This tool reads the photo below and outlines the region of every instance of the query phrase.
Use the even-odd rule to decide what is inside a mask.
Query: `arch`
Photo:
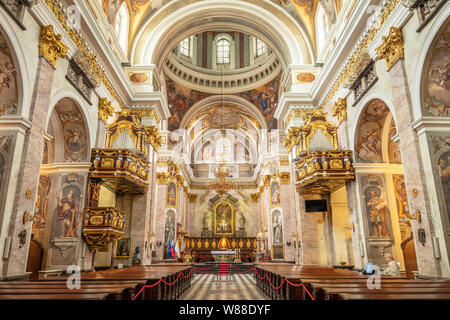
[[[349,140],[350,142],[350,149],[355,152],[356,135],[362,116],[363,112],[366,108],[368,104],[372,101],[377,99],[382,101],[388,108],[393,117],[396,127],[398,127],[397,123],[396,114],[394,111],[394,104],[391,98],[384,91],[376,89],[378,90],[372,90],[364,96],[364,97],[355,107],[357,111],[356,112],[352,127],[351,127]]]
[[[50,100],[49,108],[46,121],[46,128],[48,128],[50,120],[52,114],[54,109],[58,102],[65,98],[69,98],[75,103],[83,117],[86,126],[87,134],[89,138],[89,145],[88,150],[96,145],[97,124],[96,120],[98,119],[97,108],[89,108],[85,100],[81,98],[79,94],[73,90],[68,88],[65,88],[58,91],[54,94]]]
[[[63,158],[58,159],[58,162],[72,161],[77,162],[85,162],[90,160],[90,150],[92,145],[89,138],[90,136],[90,132],[86,115],[84,114],[80,105],[77,101],[69,97],[63,97],[54,104],[52,104],[48,115],[47,126],[48,127],[50,118],[52,127],[57,132],[53,132],[56,142],[60,145],[64,146],[64,150],[55,150],[57,154],[62,154]],[[73,108],[76,108],[75,112],[73,112]],[[71,135],[68,139],[68,135]]]
[[[431,26],[426,37],[425,38],[419,51],[417,60],[416,65],[415,78],[413,79],[413,83],[411,93],[413,112],[414,120],[419,120],[422,116],[423,90],[424,73],[426,65],[426,61],[430,50],[432,45],[436,39],[436,36],[440,33],[443,26],[450,22],[450,18],[448,15],[450,8],[450,2],[447,3],[437,14],[434,18]]]
[[[11,25],[9,17],[5,16],[4,10],[0,10],[0,31],[7,43],[11,53],[18,76],[18,115],[22,115],[25,119],[29,118],[33,93],[32,80],[28,71],[32,69],[26,59],[25,51],[22,46],[23,40],[18,38],[14,26]]]
[[[231,31],[236,31],[248,33],[262,40],[276,51],[277,55],[281,57],[285,66],[306,64],[313,63],[314,51],[304,27],[298,25],[292,17],[274,3],[264,3],[257,5],[244,1],[233,0],[225,1],[218,0],[202,1],[186,0],[182,1],[172,1],[163,6],[155,15],[148,18],[140,27],[132,44],[130,52],[131,61],[137,65],[147,64],[162,65],[163,60],[172,49],[183,39],[190,35],[218,28],[225,28]],[[221,17],[225,17],[227,21],[221,21]],[[263,20],[266,24],[261,23]]]
[[[205,109],[215,104],[226,104],[237,105],[242,107],[248,110],[250,114],[252,114],[257,121],[261,129],[268,129],[267,123],[261,111],[253,104],[247,100],[242,97],[233,95],[227,95],[223,96],[219,95],[214,95],[201,100],[196,103],[188,109],[183,118],[180,124],[179,128],[183,129],[187,129],[189,123],[197,113],[201,112]]]

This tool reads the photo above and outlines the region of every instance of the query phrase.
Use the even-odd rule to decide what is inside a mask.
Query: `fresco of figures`
[[[271,185],[271,206],[273,207],[280,206],[281,204],[280,184],[276,181],[274,181]]]
[[[361,182],[364,207],[366,213],[369,229],[369,233],[371,237],[392,237],[391,228],[389,207],[386,195],[385,182],[384,175],[360,175],[359,177]]]
[[[383,163],[382,154],[382,137],[381,137],[386,120],[386,118],[389,113],[389,109],[383,101],[376,99],[369,103],[363,112],[356,135],[356,141],[355,150],[357,154],[357,162],[372,163]]]
[[[77,237],[76,232],[79,226],[81,221],[80,202],[81,191],[78,186],[69,184],[64,186],[60,192],[57,199],[57,208],[55,209],[56,223],[57,226],[55,232],[56,237],[62,238]]]
[[[54,107],[62,124],[63,134],[64,137],[65,161],[80,162],[87,160],[87,136],[83,117],[79,109],[71,99],[64,98]]]
[[[182,120],[188,109],[201,100],[211,96],[211,94],[189,89],[176,83],[172,79],[167,79],[166,84],[169,104],[171,112],[171,116],[169,119],[169,130],[174,131],[179,128]],[[273,117],[278,103],[278,93],[280,81],[280,74],[276,78],[267,84],[255,89],[238,94],[240,96],[255,105],[261,111],[265,118],[270,129],[277,129],[277,120]],[[231,114],[231,119],[221,115],[220,118],[227,118],[227,121],[231,121],[228,125],[233,127],[238,126],[245,121],[237,114],[233,113],[232,109],[225,111]],[[217,122],[212,117],[209,121],[217,126]]]
[[[4,115],[17,114],[18,93],[17,72],[11,54],[10,50],[6,41],[2,34],[0,32],[0,116]]]
[[[440,156],[439,161],[439,174],[445,199],[448,216],[450,217],[450,151],[447,151]]]
[[[51,187],[51,179],[47,176],[41,176],[39,180],[38,191],[35,202],[34,217],[37,219],[33,223],[33,230],[44,229],[46,225],[47,219],[47,206],[48,208],[49,195]]]
[[[394,137],[397,133],[395,123],[393,118],[391,118],[391,123],[389,129],[388,150],[389,159],[389,163],[396,164],[402,164],[402,160],[398,141],[394,141]]]
[[[278,92],[280,85],[280,81],[281,73],[273,80],[267,84],[258,88],[239,94],[239,95],[259,108],[263,114],[270,129],[277,129],[277,120],[273,117],[278,104]]]
[[[440,117],[450,116],[449,112],[450,104],[450,78],[449,76],[450,68],[449,64],[450,60],[450,23],[448,23],[444,29],[431,46],[431,50],[427,59],[427,65],[425,73],[426,78],[425,83],[424,112],[426,116],[442,116]]]
[[[170,182],[167,186],[167,207],[176,207],[177,197],[176,183],[174,182]]]
[[[187,88],[176,83],[172,79],[167,79],[166,84],[167,91],[168,97],[168,101],[171,111],[171,116],[169,119],[169,130],[174,131],[179,128],[182,119],[185,114],[192,105],[201,100],[211,95]]]

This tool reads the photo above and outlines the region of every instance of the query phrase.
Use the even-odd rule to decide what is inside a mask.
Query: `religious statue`
[[[274,216],[273,229],[273,243],[275,244],[279,244],[283,242],[282,227],[282,219],[281,215],[277,215],[279,216]]]
[[[372,236],[390,236],[386,228],[387,219],[386,214],[387,216],[387,206],[382,196],[377,194],[376,190],[371,190],[371,197],[367,205],[368,209],[369,207],[370,220],[373,227],[373,232]]]
[[[132,258],[132,263],[135,264],[140,264],[141,262],[141,249],[140,247],[136,247],[135,250],[135,252]]]
[[[165,232],[165,242],[172,241],[170,242],[174,241],[175,233],[174,227],[172,219],[168,216],[166,217]]]
[[[57,213],[58,211],[58,220],[61,224],[61,233],[60,237],[72,237],[77,235],[75,233],[78,225],[75,227],[76,217],[79,212],[79,206],[77,200],[73,196],[73,191],[71,188],[67,193],[66,197],[62,198],[62,191],[58,198]]]
[[[203,228],[204,230],[208,230],[210,229],[211,221],[211,216],[209,211],[207,210],[204,211]]]
[[[240,212],[239,225],[239,230],[245,230],[245,224],[246,220],[242,212]]]

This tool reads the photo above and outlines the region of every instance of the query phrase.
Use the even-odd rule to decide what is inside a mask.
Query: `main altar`
[[[190,253],[193,259],[193,262],[211,262],[220,260],[233,261],[237,258],[243,262],[255,262],[255,254],[257,247],[257,241],[256,237],[212,237],[208,238],[198,237],[185,237],[185,252]]]

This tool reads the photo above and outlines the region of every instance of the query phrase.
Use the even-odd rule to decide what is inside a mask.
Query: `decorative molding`
[[[320,108],[323,108],[334,96],[341,86],[345,85],[351,77],[355,74],[355,70],[359,68],[361,64],[361,61],[365,59],[367,50],[379,32],[390,16],[394,11],[397,6],[403,0],[391,0],[386,3],[379,19],[378,23],[365,34],[360,42],[356,46],[355,52],[352,56],[347,59],[345,66],[338,76],[337,79],[328,91],[328,93],[320,104]]]
[[[41,27],[41,35],[39,43],[39,56],[43,57],[56,69],[58,58],[64,58],[67,54],[68,50],[68,46],[65,45],[62,41],[62,35],[55,35],[54,30],[52,25],[51,25]]]
[[[339,124],[339,125],[344,121],[347,119],[347,102],[346,98],[338,98],[338,101],[336,102],[335,103],[332,110],[332,114],[333,116],[338,118]]]
[[[379,59],[385,59],[387,63],[387,70],[390,70],[393,65],[399,60],[404,58],[404,47],[402,33],[402,28],[391,27],[390,31],[388,36],[383,36],[382,45],[377,48],[376,51]]]
[[[109,100],[106,98],[101,98],[99,99],[98,112],[98,118],[104,122],[106,124],[108,123],[108,119],[109,117],[114,115],[114,108],[111,104],[111,101],[107,101]]]
[[[68,21],[68,16],[64,11],[63,6],[60,0],[45,0],[45,2],[53,14],[60,23],[63,28],[75,44],[79,51],[85,55],[86,60],[89,64],[92,75],[96,77],[99,81],[103,83],[106,88],[110,93],[115,100],[117,101],[121,108],[125,108],[125,105],[114,88],[111,83],[106,76],[105,72],[99,64],[97,56],[90,47],[89,49],[86,41],[81,34],[79,30],[72,28],[71,27]]]

